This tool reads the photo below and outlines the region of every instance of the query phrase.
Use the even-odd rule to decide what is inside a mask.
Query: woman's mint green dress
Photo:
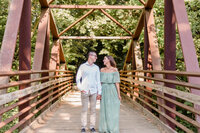
[[[106,73],[102,72],[101,71],[100,80],[101,78],[102,88],[102,96],[100,106],[100,118],[99,129],[99,133],[119,133],[119,117],[120,105],[120,101],[118,97],[117,89],[115,84],[116,82],[120,82],[120,79],[119,72]]]

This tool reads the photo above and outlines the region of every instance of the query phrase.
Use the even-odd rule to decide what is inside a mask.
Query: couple
[[[100,114],[99,133],[119,133],[119,118],[120,100],[121,100],[119,84],[120,81],[119,72],[117,71],[116,64],[112,56],[105,56],[103,62],[105,66],[105,67],[101,69],[101,73],[98,66],[93,63],[96,62],[97,56],[95,52],[89,52],[88,57],[88,61],[80,66],[77,73],[76,80],[78,89],[81,91],[82,110],[81,117],[81,124],[82,128],[81,131],[82,133],[86,132],[87,120],[88,101],[89,103],[90,101],[90,130],[91,132],[95,132],[96,110],[96,100],[101,100],[100,105]]]

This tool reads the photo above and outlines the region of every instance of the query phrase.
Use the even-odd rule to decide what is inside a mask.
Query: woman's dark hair
[[[113,57],[108,55],[106,56],[110,62],[111,66],[115,68],[116,68],[116,63]]]

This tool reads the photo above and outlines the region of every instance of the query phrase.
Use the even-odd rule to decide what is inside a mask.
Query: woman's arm
[[[119,100],[121,101],[120,88],[120,86],[118,82],[116,83],[115,83],[117,90]]]

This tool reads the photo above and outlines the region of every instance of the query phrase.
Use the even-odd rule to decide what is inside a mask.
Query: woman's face
[[[103,62],[105,66],[107,64],[110,63],[109,59],[105,56]]]

